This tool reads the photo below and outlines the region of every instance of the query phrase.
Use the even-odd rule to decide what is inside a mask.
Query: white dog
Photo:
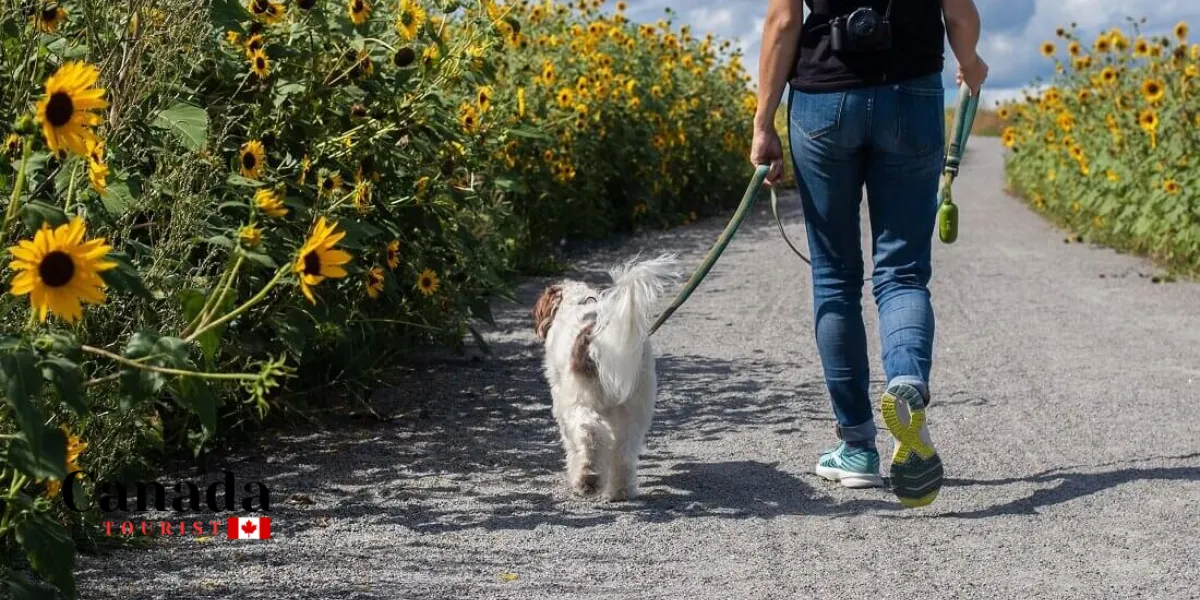
[[[653,414],[657,390],[654,354],[648,335],[654,306],[668,281],[677,278],[675,255],[663,255],[655,259],[625,265],[608,271],[614,285],[601,291],[577,281],[568,280],[546,287],[533,310],[535,333],[545,344],[544,371],[552,393],[552,412],[558,424],[566,455],[568,484],[581,496],[593,496],[602,490],[609,501],[629,500],[637,495],[637,463]]]

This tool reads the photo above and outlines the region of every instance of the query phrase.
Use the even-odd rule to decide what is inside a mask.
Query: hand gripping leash
[[[957,237],[958,214],[951,197],[951,186],[958,171],[978,105],[978,96],[972,94],[966,84],[961,84],[959,91],[959,100],[952,129],[953,135],[948,148],[941,185],[938,194],[939,209],[938,214],[939,237],[945,243],[953,243]],[[740,203],[731,219],[699,266],[670,305],[657,319],[649,331],[650,336],[685,302],[712,268],[755,203],[769,169],[769,165],[758,165]],[[772,213],[781,235],[791,250],[811,267],[811,262],[788,238],[778,214],[778,197],[774,187],[770,189]]]

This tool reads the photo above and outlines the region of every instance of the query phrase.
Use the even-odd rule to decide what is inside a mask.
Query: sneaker
[[[934,448],[926,423],[925,402],[919,390],[912,385],[900,383],[890,386],[884,393],[881,404],[881,411],[884,422],[896,441],[890,472],[892,490],[904,507],[914,508],[928,505],[935,500],[944,481],[944,472],[941,460]]]
[[[884,484],[880,474],[880,461],[878,452],[875,448],[852,447],[843,442],[835,448],[826,451],[821,455],[815,470],[817,475],[828,480],[840,482],[845,488],[860,488],[879,487]]]

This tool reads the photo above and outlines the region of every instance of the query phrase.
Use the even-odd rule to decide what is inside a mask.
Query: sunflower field
[[[1073,29],[1058,29],[1058,41],[1043,42],[1040,52],[1056,64],[1056,78],[1037,93],[999,107],[998,114],[1006,121],[1001,140],[1011,151],[1006,161],[1007,183],[1036,209],[1089,239],[1152,257],[1174,271],[1200,274],[1200,173],[1194,159],[1200,143],[1200,44],[1188,43],[1189,25],[1180,21],[1169,35],[1150,36],[1141,32],[1139,23],[1131,23],[1130,31],[1114,28],[1085,40]]]
[[[511,296],[516,274],[554,267],[562,243],[626,231],[679,225],[736,204],[745,181],[754,101],[739,53],[728,42],[699,36],[669,20],[634,24],[625,15],[625,4],[438,0],[18,0],[0,8],[0,189],[5,205],[0,240],[0,394],[0,578],[18,598],[43,597],[50,587],[74,598],[73,559],[78,543],[94,538],[95,515],[64,511],[60,499],[68,474],[83,469],[90,477],[72,481],[84,494],[93,479],[121,479],[152,471],[166,458],[209,453],[231,433],[331,393],[362,390],[414,348],[437,344],[459,349],[490,320],[490,300]]]

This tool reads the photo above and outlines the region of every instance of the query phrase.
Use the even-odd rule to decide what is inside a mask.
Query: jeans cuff
[[[850,427],[838,425],[838,436],[842,441],[851,442],[874,440],[877,434],[877,428],[873,419],[871,419],[863,423]]]
[[[930,404],[930,394],[928,384],[918,376],[904,375],[895,377],[888,382],[887,387],[890,388],[895,385],[900,384],[907,384],[912,386],[919,391],[926,406]]]

